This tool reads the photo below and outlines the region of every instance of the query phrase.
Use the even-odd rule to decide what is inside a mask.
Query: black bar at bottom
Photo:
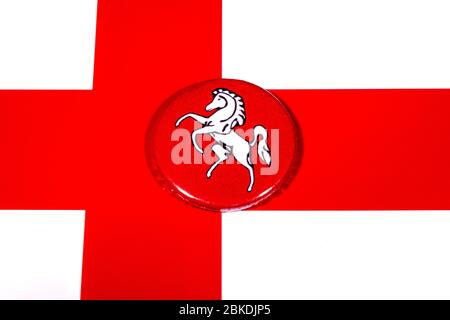
[[[7,311],[11,311],[15,318],[23,313],[31,313],[35,315],[56,316],[60,319],[64,319],[68,316],[82,319],[96,313],[101,314],[102,318],[111,316],[115,318],[132,319],[176,319],[180,320],[187,319],[281,319],[314,319],[318,318],[333,319],[340,317],[362,319],[369,317],[382,320],[387,317],[397,316],[403,318],[410,313],[415,317],[430,318],[432,311],[439,311],[436,307],[430,308],[413,301],[300,301],[296,300],[258,301],[243,300],[235,301],[224,300],[220,301],[184,301],[178,300],[170,301],[162,300],[140,301],[24,301],[0,301],[0,308],[5,315]]]

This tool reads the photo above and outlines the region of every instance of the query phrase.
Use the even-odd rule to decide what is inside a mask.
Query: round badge
[[[301,134],[296,120],[284,104],[271,93],[255,85],[241,80],[218,79],[198,83],[181,90],[167,99],[152,118],[147,131],[145,150],[148,163],[152,173],[164,188],[192,205],[214,211],[241,210],[260,203],[284,188],[293,177],[299,165],[302,152]]]

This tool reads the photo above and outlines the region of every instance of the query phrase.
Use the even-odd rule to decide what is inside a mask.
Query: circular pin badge
[[[302,152],[301,134],[297,122],[286,106],[270,92],[250,83],[240,80],[218,79],[198,83],[183,89],[167,99],[152,118],[147,131],[145,150],[148,164],[152,173],[164,188],[192,205],[214,211],[228,211],[245,209],[260,203],[282,190],[292,179],[299,165]]]

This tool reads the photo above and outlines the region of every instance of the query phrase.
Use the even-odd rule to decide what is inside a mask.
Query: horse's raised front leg
[[[212,151],[217,155],[218,159],[209,169],[207,172],[207,178],[210,178],[212,174],[212,173],[219,164],[227,159],[229,154],[228,150],[227,150],[220,145],[216,144],[212,146]]]
[[[196,121],[202,124],[205,124],[207,121],[209,119],[202,116],[198,115],[194,113],[189,113],[179,118],[176,122],[175,126],[178,127],[181,123],[183,121],[188,118],[192,118]]]
[[[197,143],[196,136],[197,138],[197,135],[213,133],[215,131],[214,127],[204,127],[202,128],[201,128],[192,132],[192,142],[195,149],[202,154],[203,154],[203,151]]]

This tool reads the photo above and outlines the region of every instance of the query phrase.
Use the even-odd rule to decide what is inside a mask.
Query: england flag
[[[163,1],[129,0],[0,0],[0,265],[0,299],[450,299],[450,232],[450,18],[450,2],[443,0],[225,0]],[[204,211],[172,196],[153,177],[146,161],[145,141],[150,119],[170,95],[194,83],[217,78],[243,79],[268,90],[286,104],[300,125],[303,142],[301,165],[289,185],[281,192],[249,210],[225,213]]]

